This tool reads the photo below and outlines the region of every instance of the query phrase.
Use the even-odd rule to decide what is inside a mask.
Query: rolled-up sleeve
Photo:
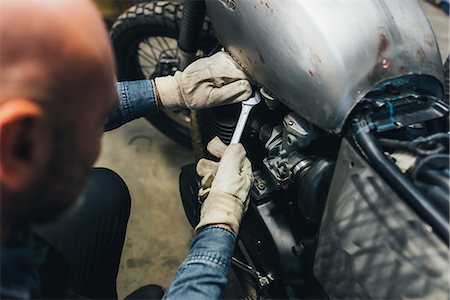
[[[116,85],[119,101],[117,106],[113,112],[107,119],[105,123],[105,131],[114,129],[126,123],[135,119],[156,113],[159,110],[156,96],[154,80],[146,80],[126,81],[118,82]]]
[[[196,236],[191,245],[190,252],[185,260],[178,270],[175,278],[172,284],[166,293],[163,299],[220,299],[222,293],[227,282],[227,276],[231,260],[235,245],[235,235],[230,231],[222,227],[216,226],[211,226],[203,230],[200,234]]]

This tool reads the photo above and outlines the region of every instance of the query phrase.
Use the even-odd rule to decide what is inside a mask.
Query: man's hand
[[[178,71],[172,76],[159,77],[155,79],[156,87],[159,99],[162,106],[169,109],[182,108],[199,109],[226,104],[240,102],[249,98],[252,92],[250,84],[247,79],[247,77],[230,55],[224,52],[219,52],[210,57],[200,59],[192,63],[182,72]]]
[[[253,179],[252,170],[250,161],[246,157],[246,152],[241,144],[235,144],[227,146],[221,142],[219,138],[215,137],[207,146],[208,151],[215,156],[221,158],[219,163],[210,160],[202,159],[197,163],[197,173],[203,177],[202,182],[202,189],[199,194],[200,197],[205,197],[206,199],[202,205],[200,221],[196,228],[197,231],[208,225],[215,225],[224,224],[230,226],[236,235],[239,230],[240,221],[247,206],[247,198]]]

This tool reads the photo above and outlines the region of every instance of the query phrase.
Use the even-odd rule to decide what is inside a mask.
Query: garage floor
[[[193,235],[193,231],[184,214],[178,190],[178,179],[180,167],[193,161],[193,156],[191,152],[167,138],[144,120],[140,119],[111,132],[105,134],[103,140],[103,149],[97,165],[110,168],[118,173],[128,185],[132,200],[132,207],[125,245],[122,256],[118,280],[118,286],[119,298],[123,298],[127,294],[141,286],[151,283],[158,284],[166,288],[170,285],[178,267],[186,255]],[[447,57],[449,50],[449,18],[445,13],[426,2],[422,2],[425,11],[429,17],[441,48],[441,53],[443,58]]]

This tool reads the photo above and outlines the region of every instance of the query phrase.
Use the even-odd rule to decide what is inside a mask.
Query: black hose
[[[447,149],[450,136],[446,133],[437,133],[427,137],[419,137],[412,141],[407,141],[391,139],[380,138],[379,141],[380,146],[384,149],[395,151],[396,150],[400,150],[415,154],[419,156],[424,156],[435,155],[443,152]],[[434,145],[434,149],[427,149],[419,146],[429,146]]]
[[[423,220],[431,226],[438,237],[448,245],[449,239],[449,228],[448,219],[427,200],[423,195],[383,153],[379,145],[371,133],[366,121],[359,121],[354,124],[354,137],[359,147],[369,160],[371,165],[402,198],[417,214]]]
[[[200,44],[202,28],[206,12],[206,6],[204,0],[185,0],[184,3],[183,13],[183,17],[180,29],[180,33],[178,39],[178,47],[184,52],[188,54],[196,54]]]
[[[415,154],[417,154],[416,148],[411,145],[411,142],[407,141],[398,140],[381,138],[380,137],[379,142],[380,146],[388,151],[392,151],[399,150]]]
[[[449,163],[449,156],[445,154],[440,154],[438,155],[434,155],[426,157],[420,160],[416,165],[411,175],[414,179],[418,176],[422,169],[423,168],[428,165],[431,165],[432,168],[447,168]]]
[[[450,190],[449,187],[449,178],[447,177],[441,172],[434,170],[425,170],[419,179],[420,180],[433,186],[437,186],[448,192]]]
[[[411,142],[413,145],[417,145],[422,144],[434,142],[434,143],[440,140],[441,142],[448,143],[448,142],[450,138],[449,134],[445,133],[435,133],[435,134],[425,137],[419,137],[414,140]]]

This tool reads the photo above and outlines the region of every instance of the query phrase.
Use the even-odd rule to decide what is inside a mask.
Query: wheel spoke
[[[143,51],[140,49],[138,50],[139,58],[141,58],[147,62],[152,65],[156,65],[157,64],[157,60],[155,60],[144,51]]]
[[[166,48],[170,50],[173,57],[173,58],[177,58],[176,54],[173,47],[171,47],[166,39],[166,37],[162,37],[162,39],[166,45],[168,47]]]
[[[160,48],[160,53],[164,53],[165,51],[164,47],[161,43],[160,41],[160,37],[155,37],[155,39],[157,42]]]
[[[147,47],[139,47],[138,52],[143,55],[144,55],[150,60],[156,63],[158,62],[158,59],[153,55],[152,54],[152,50]],[[144,44],[143,46],[145,46]]]
[[[145,42],[150,50],[153,54],[154,59],[157,63],[159,59],[159,55],[155,52],[154,46],[150,44],[150,39],[152,38],[147,38],[149,39],[145,39]]]
[[[154,68],[152,67],[144,66],[143,68],[142,66],[143,72],[144,74],[146,78],[151,78],[154,72]],[[144,73],[144,70],[148,70],[149,71],[145,71]]]

